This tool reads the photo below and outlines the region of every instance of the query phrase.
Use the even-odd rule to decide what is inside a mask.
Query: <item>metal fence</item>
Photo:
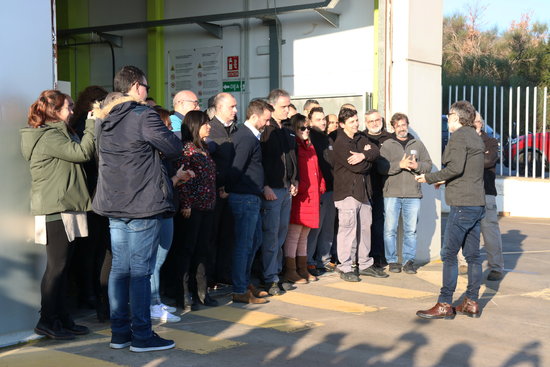
[[[507,176],[542,178],[550,179],[550,127],[547,113],[548,99],[548,87],[510,87],[484,86],[465,86],[451,85],[443,87],[443,111],[446,115],[452,103],[461,100],[466,100],[473,104],[476,109],[483,117],[485,121],[484,128],[489,135],[495,137],[500,143],[500,159],[497,168],[497,174]]]

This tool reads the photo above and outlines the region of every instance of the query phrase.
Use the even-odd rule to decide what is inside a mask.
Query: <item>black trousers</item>
[[[51,325],[56,320],[60,320],[64,323],[70,322],[70,318],[67,305],[67,298],[68,268],[74,252],[75,245],[69,242],[65,230],[62,220],[51,221],[46,223],[47,239],[46,251],[47,255],[47,265],[41,283],[41,322]]]
[[[386,266],[387,264],[385,257],[384,236],[384,199],[381,191],[379,194],[375,193],[372,202],[372,214],[371,237],[371,250],[369,256],[373,257],[375,266]]]
[[[228,203],[228,200],[217,197],[213,220],[213,228],[209,229],[212,234],[209,243],[209,250],[210,256],[207,263],[207,271],[210,275],[210,281],[217,283],[232,284],[231,266],[231,262],[233,250],[234,238],[234,224],[233,215]]]

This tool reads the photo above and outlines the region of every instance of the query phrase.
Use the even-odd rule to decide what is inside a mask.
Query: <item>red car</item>
[[[518,158],[519,164],[519,171],[520,175],[525,175],[525,165],[527,162],[527,168],[528,176],[533,176],[533,159],[535,159],[535,177],[545,177],[542,173],[542,166],[544,161],[545,172],[547,172],[549,168],[548,163],[548,158],[550,155],[550,132],[544,133],[532,133],[512,139],[510,141],[503,151],[503,156],[506,167],[510,158],[511,158],[511,166],[510,168],[514,170],[516,167],[516,161]],[[511,157],[509,156],[509,152],[511,152]]]

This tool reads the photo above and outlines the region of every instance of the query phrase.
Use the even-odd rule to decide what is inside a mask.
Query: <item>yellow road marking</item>
[[[417,273],[416,276],[421,279],[425,281],[435,285],[441,288],[442,282],[442,271],[432,271],[422,270]],[[457,280],[457,287],[455,292],[465,292],[467,288],[467,277],[459,276]],[[496,294],[496,290],[486,287],[485,283],[481,285],[479,293],[482,294]]]
[[[155,331],[164,338],[171,339],[176,343],[176,349],[178,349],[198,354],[206,354],[241,346],[247,344],[247,343],[226,339],[216,337],[212,337],[192,332],[164,327],[159,328],[155,328]],[[111,336],[110,328],[96,332],[98,334]]]
[[[302,321],[295,319],[276,315],[258,311],[249,310],[228,306],[221,306],[197,311],[192,313],[194,315],[216,319],[245,325],[254,327],[269,328],[275,329],[279,331],[291,333],[305,330],[322,325],[321,323],[306,321]]]
[[[315,308],[348,313],[358,314],[362,314],[366,312],[375,312],[385,308],[382,307],[367,306],[363,304],[340,300],[332,298],[313,295],[292,291],[280,296],[273,298],[274,300],[292,304]]]
[[[344,290],[389,297],[404,299],[420,298],[423,297],[432,296],[436,293],[415,290],[403,288],[388,286],[367,283],[363,282],[358,283],[340,282],[329,284],[325,285],[325,286]]]
[[[19,367],[52,367],[67,366],[90,367],[120,367],[124,365],[117,364],[103,360],[77,355],[56,350],[52,350],[38,347],[25,347],[0,354],[0,366]]]
[[[539,298],[550,301],[550,288],[546,288],[541,291],[531,292],[522,294],[521,296],[526,296],[535,298]]]

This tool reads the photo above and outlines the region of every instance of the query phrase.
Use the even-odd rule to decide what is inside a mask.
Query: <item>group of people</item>
[[[497,195],[490,178],[483,178],[484,158],[488,154],[474,126],[475,109],[465,101],[452,105],[448,123],[454,133],[444,154],[445,169],[432,173],[432,162],[424,144],[410,133],[408,116],[396,112],[389,121],[394,133],[387,132],[382,115],[374,109],[365,113],[366,131],[359,131],[358,111],[350,104],[343,105],[337,116],[326,113],[316,100],[307,100],[303,113],[297,113],[289,94],[281,89],[272,90],[266,98],[253,99],[247,106],[245,122],[236,123],[237,101],[230,93],[220,93],[209,100],[207,111],[201,111],[197,96],[191,91],[180,91],[173,98],[173,112],[146,103],[149,88],[145,74],[135,66],[124,66],[116,75],[112,94],[93,86],[80,96],[74,111],[71,97],[55,90],[44,91],[29,110],[28,127],[22,129],[22,152],[30,164],[32,183],[31,209],[36,218],[36,242],[45,244],[48,260],[41,287],[41,316],[34,332],[55,339],[71,339],[89,332],[88,328],[74,323],[68,312],[66,296],[69,264],[78,247],[87,248],[82,267],[91,283],[96,273],[98,318],[111,319],[111,348],[143,352],[173,348],[176,344],[153,333],[150,320],[177,322],[176,308],[162,303],[161,291],[171,295],[185,312],[219,304],[208,292],[221,283],[232,285],[232,302],[260,304],[291,289],[288,284],[308,284],[324,272],[338,271],[343,281],[358,282],[359,276],[388,277],[386,265],[391,273],[416,274],[416,227],[422,199],[421,183],[447,184],[447,202],[452,205],[441,253],[444,261],[443,289],[438,304],[429,310],[416,313],[421,317],[450,318],[458,311],[478,317],[477,295],[481,277],[479,236],[487,195]],[[468,293],[464,303],[455,309],[451,305],[457,277],[457,252],[462,246],[468,266]],[[496,246],[489,260],[493,278],[502,275],[502,255]],[[403,225],[402,253],[397,252],[398,224],[401,216]],[[484,227],[497,228],[496,215]],[[101,256],[97,256],[100,241],[105,243]],[[486,174],[492,171],[485,158]]]

